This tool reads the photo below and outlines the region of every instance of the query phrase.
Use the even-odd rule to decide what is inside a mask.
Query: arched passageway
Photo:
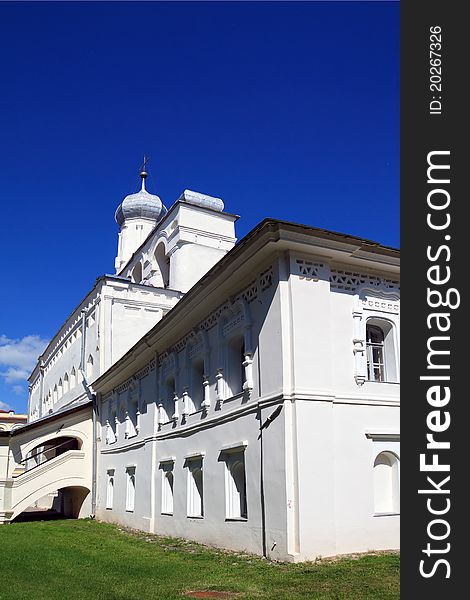
[[[45,496],[36,499],[32,505],[26,507],[12,519],[12,522],[18,522],[42,520],[51,520],[61,518],[76,518],[89,516],[90,512],[90,490],[82,486],[67,486],[49,494],[51,498],[49,504],[44,500]],[[43,500],[42,505],[37,503]]]

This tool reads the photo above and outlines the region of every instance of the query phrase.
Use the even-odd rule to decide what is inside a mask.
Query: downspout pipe
[[[86,334],[86,310],[81,310],[81,325],[82,331],[80,365],[79,370],[81,374],[84,388],[89,400],[92,400],[92,478],[91,501],[91,518],[95,518],[96,508],[96,492],[97,470],[97,442],[96,435],[97,413],[97,407],[96,396],[90,387],[86,377],[85,368]]]
[[[261,519],[262,549],[263,557],[268,558],[267,545],[266,507],[265,491],[264,482],[265,482],[264,475],[264,438],[263,434],[265,429],[267,429],[274,420],[282,413],[283,403],[279,404],[275,410],[269,415],[263,423],[262,420],[262,408],[258,400],[258,407],[257,405],[259,424],[259,434],[258,438],[260,442],[260,490],[261,512]]]

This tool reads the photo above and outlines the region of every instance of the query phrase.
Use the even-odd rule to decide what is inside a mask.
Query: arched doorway
[[[88,517],[91,513],[91,494],[88,488],[81,486],[66,486],[37,499],[30,505],[24,508],[11,522],[20,522],[44,520],[52,520],[66,518],[83,518]],[[52,498],[48,506],[46,503],[45,498]]]

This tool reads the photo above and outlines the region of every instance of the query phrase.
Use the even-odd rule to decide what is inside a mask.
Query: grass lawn
[[[0,600],[118,600],[151,600],[184,599],[188,590],[216,590],[232,592],[235,599],[380,600],[399,598],[399,558],[397,554],[380,554],[313,563],[293,564],[275,563],[252,556],[214,550],[194,543],[135,532],[123,531],[117,527],[88,520],[63,520],[59,521],[19,523],[0,526],[0,541],[3,582],[0,591]]]

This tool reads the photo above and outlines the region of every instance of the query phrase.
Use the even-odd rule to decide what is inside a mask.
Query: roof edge
[[[221,274],[232,261],[236,260],[240,253],[259,236],[265,234],[272,237],[270,241],[277,241],[282,229],[299,233],[303,233],[318,238],[327,238],[334,241],[343,242],[348,242],[373,254],[378,253],[398,259],[400,253],[398,249],[382,245],[374,241],[359,237],[286,221],[270,218],[266,218],[257,225],[244,237],[199,280],[194,285],[172,309],[116,362],[112,366],[93,382],[94,389],[100,386],[110,374],[126,364],[135,352],[137,347],[142,343],[150,347],[150,341],[157,331],[173,319],[177,317],[180,312],[198,293],[200,289],[206,287],[207,282]]]

